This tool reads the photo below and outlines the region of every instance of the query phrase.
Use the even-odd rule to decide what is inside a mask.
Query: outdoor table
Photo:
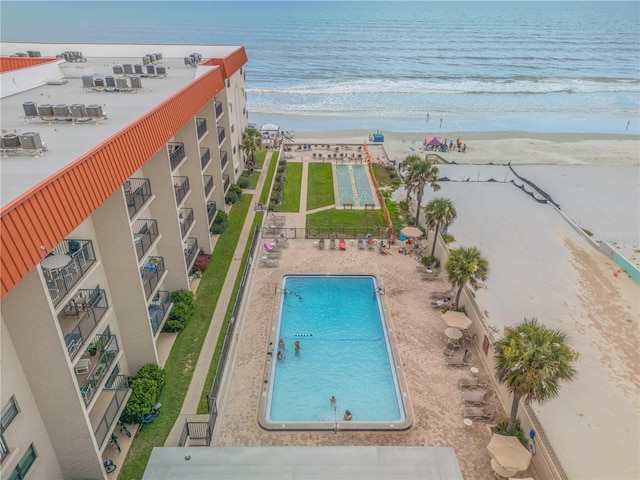
[[[465,418],[464,417],[463,422],[465,426],[470,428],[473,424],[473,420],[472,420],[469,418]]]
[[[71,261],[71,257],[69,255],[61,254],[57,254],[44,258],[40,263],[42,268],[48,270],[58,270],[63,268]]]
[[[445,329],[445,334],[448,338],[453,340],[457,340],[461,339],[463,335],[461,331],[458,329],[449,327]]]
[[[471,367],[470,370],[471,375],[474,376],[474,377],[478,375],[479,371],[480,370],[476,367]]]

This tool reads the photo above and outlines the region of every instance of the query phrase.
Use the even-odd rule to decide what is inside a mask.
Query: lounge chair
[[[287,238],[285,237],[280,237],[275,240],[275,245],[276,245],[283,248],[287,248],[289,247],[289,243]]]
[[[282,257],[282,252],[280,251],[273,251],[269,252],[264,252],[264,256],[269,259],[278,259]]]
[[[329,248],[333,250],[336,249],[336,238],[335,234],[331,234],[329,240]]]
[[[474,392],[466,391],[462,393],[463,403],[472,406],[481,406],[488,403],[493,393],[492,389],[485,392]]]
[[[480,407],[463,407],[463,416],[472,420],[479,420],[487,421],[492,420],[495,414],[499,410],[495,404],[490,404]]]
[[[323,234],[319,235],[318,246],[318,248],[322,250],[323,249],[325,248],[325,238]]]
[[[447,366],[460,367],[465,367],[470,365],[473,357],[473,353],[468,351],[461,357],[450,357],[446,358],[446,362]]]
[[[277,267],[279,266],[279,262],[276,260],[270,259],[266,258],[268,259],[262,259],[261,261],[261,265],[265,267]]]
[[[461,378],[459,381],[459,386],[464,389],[468,389],[472,388],[483,387],[489,383],[490,379],[489,375],[485,374],[480,376],[476,378]]]
[[[345,251],[346,249],[346,242],[344,238],[341,238],[338,243],[338,247],[340,251],[341,250]]]
[[[456,350],[459,346],[451,342],[448,342],[443,352],[445,356],[450,357]]]
[[[363,236],[361,235],[357,240],[357,246],[359,250],[361,250],[365,249],[364,240]]]

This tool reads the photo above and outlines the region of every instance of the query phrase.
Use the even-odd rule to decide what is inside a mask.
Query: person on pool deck
[[[349,421],[352,420],[352,415],[350,411],[348,410],[346,410],[344,414],[344,419],[345,421]]]
[[[285,343],[283,339],[281,338],[278,343],[278,348],[284,350],[286,350]]]
[[[296,341],[295,344],[295,354],[298,355],[299,355],[301,346],[299,341]]]

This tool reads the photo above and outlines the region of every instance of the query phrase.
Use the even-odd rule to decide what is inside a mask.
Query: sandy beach
[[[451,152],[439,154],[449,162],[478,164],[487,163],[542,164],[629,164],[636,165],[640,164],[640,137],[632,135],[586,134],[557,133],[551,134],[510,131],[490,132],[479,132],[407,133],[383,131],[384,137],[384,148],[390,160],[401,161],[408,155],[422,151],[425,136],[436,136],[452,140],[459,139],[467,145],[466,153]],[[296,143],[310,143],[330,140],[334,143],[360,143],[366,140],[372,132],[367,130],[341,130],[339,131],[317,131],[313,132],[295,131],[293,139]]]

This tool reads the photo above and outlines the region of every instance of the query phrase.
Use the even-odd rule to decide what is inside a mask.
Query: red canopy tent
[[[441,137],[425,137],[424,144],[426,146],[438,146],[442,144],[443,142]]]

